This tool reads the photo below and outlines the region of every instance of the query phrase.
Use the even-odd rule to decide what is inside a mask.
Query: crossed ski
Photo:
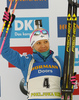
[[[73,88],[73,84],[72,86],[70,79],[71,81],[71,76],[73,76],[74,70],[74,65],[75,53],[75,49],[76,35],[76,29],[77,15],[77,7],[79,6],[77,2],[77,0],[73,0],[73,3],[72,0],[68,0],[68,10],[67,23],[66,38],[65,49],[64,64],[64,71],[62,88],[61,92],[62,96],[61,95],[61,100],[72,100]]]

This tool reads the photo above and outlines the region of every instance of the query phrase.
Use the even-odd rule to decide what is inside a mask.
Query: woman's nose
[[[43,47],[45,47],[45,44],[43,43],[40,45]]]

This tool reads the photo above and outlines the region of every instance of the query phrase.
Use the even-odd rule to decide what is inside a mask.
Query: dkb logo
[[[26,18],[16,18],[12,26],[12,31],[11,38],[29,38],[31,33],[32,33],[32,30],[33,32],[35,28],[36,30],[35,20],[42,20],[43,28],[49,31],[49,18],[47,17],[39,17],[41,18],[38,17],[34,18],[36,17],[32,18],[28,18],[24,17]]]

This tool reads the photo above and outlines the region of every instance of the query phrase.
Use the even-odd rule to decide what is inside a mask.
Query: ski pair
[[[12,12],[8,26],[6,30],[6,32],[3,40],[0,48],[0,54],[1,54],[5,41],[10,27],[12,20],[12,14],[14,14],[18,1],[19,0],[15,0],[15,4]],[[3,33],[6,22],[5,20],[0,34],[0,38],[1,40],[2,33]],[[13,1],[11,0],[9,5],[8,12],[9,14],[12,4]]]
[[[72,2],[72,0],[68,0],[68,9],[67,24],[66,36],[65,51],[64,62],[64,66],[63,81],[61,93],[61,100],[72,100],[73,88],[73,86],[70,80],[71,80],[71,76],[73,76],[74,70],[74,65],[75,53],[75,49],[76,35],[76,29],[77,15],[77,0],[73,0]]]

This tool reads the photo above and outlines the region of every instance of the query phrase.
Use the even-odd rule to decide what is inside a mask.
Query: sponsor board
[[[79,74],[77,74],[76,77],[76,84],[74,86],[74,90],[73,95],[79,95]]]
[[[15,20],[12,25],[12,31],[11,38],[29,38],[31,33],[36,29],[35,20],[42,20],[42,24],[44,29],[46,29],[49,33],[49,18],[47,17],[27,17],[29,18],[25,17],[21,17],[23,18],[15,18]]]
[[[19,0],[17,5],[16,9],[44,9],[48,8],[48,0]],[[7,7],[8,7],[11,0],[7,0]],[[11,8],[13,9],[15,2],[15,0],[13,0],[13,3]]]
[[[58,33],[58,37],[66,37],[66,33],[67,25],[67,17],[57,17],[57,27]],[[79,29],[79,17],[77,17],[77,21],[76,30],[76,37],[79,37],[79,33],[78,35]],[[71,28],[72,30],[72,25]]]
[[[79,66],[79,45],[76,45],[75,50],[75,63],[74,61],[75,66]],[[62,59],[64,62],[64,58],[65,46],[58,46],[58,54]]]

